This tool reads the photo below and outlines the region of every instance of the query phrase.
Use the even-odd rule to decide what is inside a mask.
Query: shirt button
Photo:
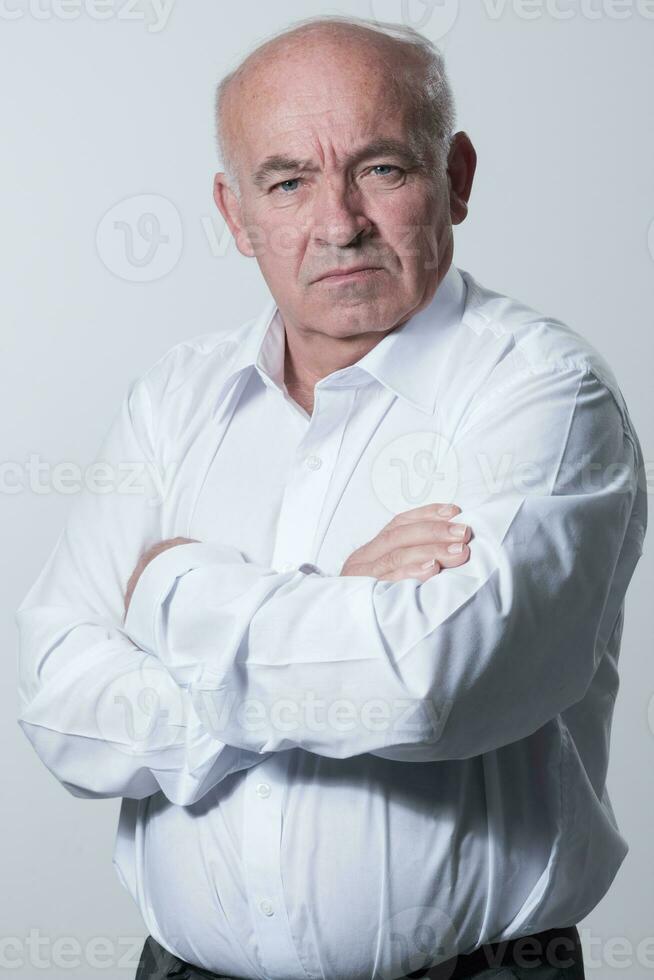
[[[319,469],[322,464],[322,459],[318,456],[314,455],[310,455],[306,457],[305,463],[309,469],[315,470]]]
[[[256,791],[257,795],[261,798],[268,798],[271,793],[271,787],[268,783],[262,782],[256,786]]]
[[[265,899],[259,903],[260,910],[267,916],[271,916],[275,913],[271,902]]]

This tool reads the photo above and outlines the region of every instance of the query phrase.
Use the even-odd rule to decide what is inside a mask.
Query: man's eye
[[[285,180],[274,185],[271,189],[274,190],[281,189],[283,193],[290,193],[294,191],[296,187],[288,185],[298,185],[300,178],[294,178]]]
[[[394,165],[387,165],[377,165],[373,166],[372,170],[373,172],[386,171],[383,173],[378,173],[378,176],[386,177],[387,176],[398,176],[401,172],[401,168]]]

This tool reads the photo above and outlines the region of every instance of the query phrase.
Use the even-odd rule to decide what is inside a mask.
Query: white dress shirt
[[[280,980],[388,980],[484,944],[578,922],[603,898],[627,852],[605,786],[626,590],[641,552],[647,516],[642,452],[617,382],[602,356],[575,331],[483,286],[452,265],[430,304],[352,365],[319,381],[311,416],[290,398],[283,381],[284,326],[274,300],[254,321],[182,341],[131,385],[97,456],[115,481],[80,493],[46,566],[19,608],[21,727],[46,767],[76,797],[123,797],[114,855],[116,870],[156,940],[183,960],[227,976]],[[471,525],[470,561],[427,579],[395,582],[339,574],[345,559],[401,512],[435,501],[458,503],[457,522]],[[199,540],[158,554],[141,575],[123,623],[125,585],[145,547],[177,535]]]

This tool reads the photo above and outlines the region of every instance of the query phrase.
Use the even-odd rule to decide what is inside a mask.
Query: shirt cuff
[[[209,564],[243,562],[242,553],[232,546],[208,542],[194,542],[172,546],[161,552],[149,562],[139,577],[131,598],[123,629],[132,641],[142,650],[156,655],[156,619],[157,613],[177,579],[192,569]]]

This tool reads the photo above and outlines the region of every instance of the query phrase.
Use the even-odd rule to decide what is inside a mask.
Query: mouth
[[[334,285],[364,281],[383,271],[381,267],[363,267],[347,271],[348,270],[337,271],[319,278],[316,282],[330,285]]]

